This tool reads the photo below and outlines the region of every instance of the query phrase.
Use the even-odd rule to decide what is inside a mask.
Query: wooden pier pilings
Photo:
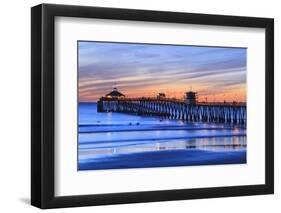
[[[216,122],[220,123],[241,124],[246,124],[246,105],[240,104],[231,104],[223,103],[219,104],[209,103],[188,104],[183,101],[179,100],[168,99],[146,98],[137,98],[133,99],[125,98],[120,99],[108,98],[103,97],[99,100],[97,104],[97,108],[98,112],[112,112],[131,113],[140,115],[153,116],[167,117],[173,119],[177,119],[194,122]]]

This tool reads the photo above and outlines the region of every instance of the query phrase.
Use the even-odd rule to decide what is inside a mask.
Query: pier
[[[131,113],[139,115],[165,117],[167,118],[193,122],[213,122],[218,123],[241,124],[246,124],[246,104],[233,102],[232,103],[222,102],[196,102],[196,93],[192,92],[186,93],[186,99],[166,98],[164,93],[160,93],[158,97],[154,97],[126,98],[122,93],[118,92],[116,88],[112,92],[103,97],[100,98],[97,104],[97,112],[108,112]]]

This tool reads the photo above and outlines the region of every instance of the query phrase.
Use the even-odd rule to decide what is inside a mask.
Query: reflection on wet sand
[[[231,137],[215,138],[217,137],[210,138],[194,139],[178,141],[178,140],[173,141],[154,142],[152,141],[144,143],[131,145],[118,146],[114,147],[114,146],[103,148],[83,148],[83,145],[80,145],[79,154],[81,158],[86,158],[90,157],[94,158],[96,157],[98,158],[104,155],[132,153],[152,151],[165,150],[169,150],[192,149],[197,149],[209,151],[220,152],[246,150],[246,136],[242,137]]]
[[[96,104],[87,104],[79,104],[78,149],[78,170],[120,169],[127,168],[145,168],[154,167],[204,165],[231,164],[244,164],[247,162],[246,155],[247,145],[246,126],[229,125],[218,123],[196,123],[184,122],[179,120],[161,119],[158,117],[148,117],[130,114],[114,113],[97,113]]]

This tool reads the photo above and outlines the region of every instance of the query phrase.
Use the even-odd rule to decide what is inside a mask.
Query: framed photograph
[[[40,208],[52,208],[145,202],[267,194],[273,194],[274,187],[274,20],[269,18],[244,17],[155,11],[43,4],[31,8],[31,59],[32,92],[31,189],[31,204]]]

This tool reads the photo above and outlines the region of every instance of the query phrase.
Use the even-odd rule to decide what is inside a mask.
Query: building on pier
[[[165,93],[159,93],[157,97],[157,99],[165,99],[166,97]]]
[[[118,91],[117,88],[113,88],[113,90],[109,93],[104,96],[107,98],[124,98],[125,96],[125,95]]]
[[[190,91],[188,92],[186,92],[185,101],[187,104],[192,105],[196,105],[197,101],[197,96],[196,92]]]

